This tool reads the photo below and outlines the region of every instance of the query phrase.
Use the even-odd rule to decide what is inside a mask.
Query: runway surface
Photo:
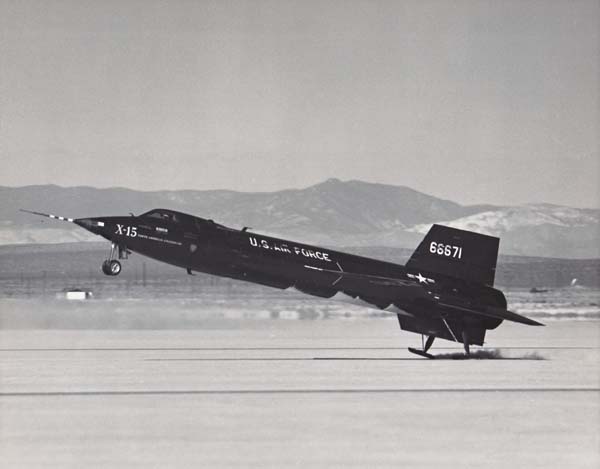
[[[515,468],[600,468],[600,321],[556,321],[543,328],[507,324],[487,335],[488,343],[497,349],[488,355],[496,359],[454,360],[462,349],[446,341],[435,342],[433,352],[448,358],[430,361],[407,353],[406,346],[420,346],[420,336],[400,332],[395,321],[389,319],[292,321],[278,320],[214,320],[199,330],[0,330],[0,451],[3,467],[320,467]]]

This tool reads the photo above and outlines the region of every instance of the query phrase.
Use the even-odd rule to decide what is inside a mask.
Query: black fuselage
[[[75,220],[77,224],[109,240],[120,247],[185,269],[247,281],[282,289],[293,287],[305,293],[326,298],[342,293],[345,298],[359,300],[374,308],[388,309],[402,316],[401,326],[406,330],[460,341],[448,328],[440,326],[439,314],[446,315],[449,321],[455,321],[457,308],[473,309],[489,306],[506,308],[506,300],[501,292],[491,287],[432,272],[291,241],[267,236],[244,230],[232,229],[205,219],[169,210],[157,209],[141,216],[92,218]],[[337,284],[340,272],[399,280],[410,293],[402,294],[402,288],[392,289],[377,285],[352,287],[352,282],[346,282],[342,290]],[[460,327],[470,329],[470,342],[476,344],[483,343],[484,330],[497,327],[502,321],[496,318],[477,318],[470,322],[461,317]]]

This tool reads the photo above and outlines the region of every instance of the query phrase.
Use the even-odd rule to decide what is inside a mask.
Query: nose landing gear
[[[114,276],[118,275],[121,272],[122,268],[121,263],[117,260],[105,260],[102,264],[102,270],[105,275]]]
[[[119,274],[122,270],[122,266],[120,262],[115,258],[115,255],[118,251],[118,259],[127,259],[129,251],[127,249],[112,243],[110,253],[108,258],[102,264],[102,270],[105,275],[111,276],[115,276]]]

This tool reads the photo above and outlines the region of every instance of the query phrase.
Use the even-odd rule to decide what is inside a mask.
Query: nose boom
[[[69,218],[60,216],[56,216],[56,215],[33,211],[22,209],[19,210],[26,213],[28,213],[46,217],[49,218],[60,220],[60,221],[75,222],[74,218]]]
[[[95,218],[80,218],[76,219],[40,212],[21,209],[19,211],[62,221],[74,223],[91,232],[98,235],[103,235],[104,231],[105,222],[99,219]]]

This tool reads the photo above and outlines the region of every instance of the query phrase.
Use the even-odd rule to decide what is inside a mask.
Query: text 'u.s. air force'
[[[250,236],[249,238],[250,245],[257,248],[263,249],[304,256],[304,257],[317,259],[322,261],[333,262],[329,257],[329,253],[296,246],[291,246],[291,247],[284,243],[277,243],[272,241],[268,241],[264,239],[259,239]]]

